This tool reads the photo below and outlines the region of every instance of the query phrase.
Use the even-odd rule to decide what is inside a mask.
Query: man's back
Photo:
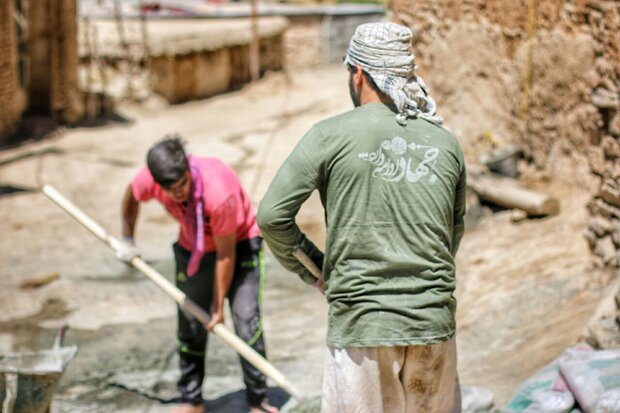
[[[326,210],[327,241],[323,270],[330,309],[328,344],[338,346],[414,345],[445,341],[454,334],[454,313],[456,305],[453,295],[455,283],[454,253],[462,232],[462,216],[464,212],[465,171],[462,153],[456,139],[444,129],[424,120],[409,120],[407,126],[400,126],[394,119],[394,113],[384,104],[372,103],[319,123],[306,134],[280,172],[301,185],[318,188]]]

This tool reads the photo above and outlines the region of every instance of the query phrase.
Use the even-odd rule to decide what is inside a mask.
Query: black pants
[[[265,356],[265,350],[261,320],[260,307],[263,279],[263,255],[261,237],[237,243],[234,276],[227,296],[231,309],[236,334],[261,355]],[[184,402],[198,405],[203,403],[201,389],[205,371],[205,358],[208,334],[200,322],[178,308],[178,332],[181,377],[178,382],[178,387]],[[173,246],[175,256],[177,273],[176,280],[177,287],[206,312],[210,313],[213,296],[215,273],[215,253],[208,253],[204,255],[197,273],[191,277],[186,276],[187,265],[191,253],[176,243]],[[246,398],[249,406],[258,406],[266,397],[267,386],[265,376],[247,361],[240,357],[246,389]]]

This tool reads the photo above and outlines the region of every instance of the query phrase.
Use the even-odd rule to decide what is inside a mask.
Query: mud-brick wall
[[[15,131],[23,113],[27,111],[51,115],[61,122],[74,123],[80,119],[83,113],[83,96],[78,86],[77,79],[78,58],[77,53],[77,0],[9,0],[0,2],[0,144],[8,142],[10,135]],[[23,27],[21,31],[21,39],[18,35],[17,17]],[[22,9],[16,11],[15,4],[20,4]]]
[[[213,50],[195,51],[179,54],[167,54],[151,57],[151,83],[154,91],[160,94],[169,101],[174,103],[211,96],[238,88],[250,81],[249,45],[236,45]],[[283,66],[283,38],[282,33],[274,36],[260,39],[260,74],[270,70],[281,70]]]
[[[77,41],[78,13],[76,0],[30,0],[28,8],[28,21],[29,25],[27,49],[29,63],[28,100],[28,109],[33,112],[50,114],[62,122],[73,123],[78,121],[83,115],[83,95],[78,86],[77,73],[79,61],[77,51]]]
[[[14,1],[4,1],[0,3],[0,145],[6,143],[9,137],[15,130],[25,105],[23,93],[19,86],[17,42],[17,36],[14,18]]]
[[[618,98],[620,87],[620,2],[616,0],[470,0],[464,1],[442,0],[391,0],[390,6],[395,20],[411,27],[415,32],[414,48],[418,59],[419,72],[430,86],[431,93],[438,103],[439,112],[464,145],[467,159],[475,162],[485,136],[501,141],[523,145],[531,167],[538,171],[582,186],[593,192],[589,208],[593,219],[586,235],[598,261],[616,266],[620,237],[620,164]]]

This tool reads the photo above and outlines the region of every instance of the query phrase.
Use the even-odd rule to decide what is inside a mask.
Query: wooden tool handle
[[[301,248],[298,247],[293,250],[292,255],[304,265],[310,272],[313,275],[319,280],[322,280],[322,273],[320,269]]]

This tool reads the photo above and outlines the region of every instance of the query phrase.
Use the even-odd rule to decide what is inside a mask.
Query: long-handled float
[[[281,372],[276,369],[273,365],[222,324],[216,324],[211,331],[219,337],[259,370],[271,379],[291,396],[298,401],[302,400],[301,396]],[[170,297],[184,310],[205,325],[209,322],[210,318],[206,312],[192,301],[180,290],[149,265],[141,258],[137,256],[132,259],[130,264],[153,282],[166,294]],[[110,234],[75,205],[50,185],[45,185],[42,190],[44,194],[85,227],[94,235],[115,251],[119,248],[121,242]]]

